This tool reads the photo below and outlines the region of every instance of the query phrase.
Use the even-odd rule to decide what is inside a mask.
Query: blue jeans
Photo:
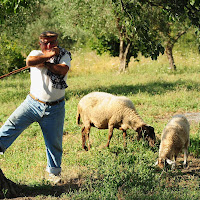
[[[0,131],[0,154],[3,154],[5,151],[15,140],[28,126],[34,122],[38,122],[41,128],[45,142],[47,159],[47,172],[52,173],[56,175],[60,174],[61,170],[62,150],[62,145],[63,129],[65,113],[65,100],[55,105],[51,106],[41,103],[33,99],[28,95],[24,101],[12,114],[1,128]]]

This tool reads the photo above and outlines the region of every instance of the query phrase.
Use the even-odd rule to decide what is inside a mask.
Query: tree
[[[113,6],[114,15],[117,20],[117,27],[119,35],[120,45],[119,51],[120,65],[120,72],[125,71],[128,66],[131,56],[134,56],[134,58],[137,58],[139,52],[146,57],[151,57],[154,61],[158,57],[160,53],[164,54],[164,49],[160,43],[159,39],[157,37],[157,31],[152,23],[153,19],[155,18],[155,14],[154,10],[145,3],[146,2],[123,0],[112,0]]]
[[[169,61],[169,68],[172,70],[176,70],[176,68],[173,55],[173,48],[175,44],[181,36],[182,36],[192,27],[196,27],[196,30],[200,28],[200,9],[199,11],[200,1],[198,0],[191,0],[193,1],[187,0],[184,1],[180,0],[173,0],[169,1],[163,0],[147,0],[148,4],[153,7],[157,9],[159,13],[156,20],[155,19],[156,26],[160,33],[161,38],[164,44],[166,54]]]
[[[160,43],[157,37],[156,29],[154,29],[151,22],[152,14],[152,9],[148,7],[146,3],[141,3],[140,1],[132,0],[107,0],[109,1],[101,0],[80,0],[70,1],[64,0],[61,5],[58,0],[51,5],[65,34],[73,38],[80,35],[80,33],[86,33],[90,35],[92,47],[98,51],[96,52],[102,53],[105,51],[109,51],[112,56],[119,56],[120,62],[120,66],[119,71],[121,72],[125,71],[128,66],[131,56],[137,57],[140,51],[145,57],[151,57],[152,59],[156,59],[160,53],[164,53],[164,49]],[[68,12],[63,12],[69,7]]]
[[[154,21],[154,25],[157,30],[163,45],[165,48],[165,52],[167,56],[169,63],[169,69],[174,70],[176,70],[176,68],[173,55],[173,48],[175,44],[181,36],[185,34],[189,28],[190,28],[191,24],[187,18],[187,16],[185,16],[184,20],[182,17],[182,19],[175,17],[170,16],[170,14],[161,9],[155,8],[156,11],[154,12],[157,12],[156,16],[157,16],[155,20]]]
[[[189,26],[185,25],[181,26],[177,26],[181,24],[176,22],[173,24],[169,23],[167,24],[168,28],[168,31],[166,32],[161,32],[163,36],[164,44],[165,48],[165,52],[167,56],[169,63],[169,69],[171,69],[173,71],[177,70],[176,69],[176,67],[173,54],[173,49],[175,44],[179,39],[179,38],[185,34],[189,28]]]
[[[183,34],[186,33],[187,29],[192,25],[199,27],[200,12],[199,11],[199,0],[173,0],[169,1],[165,0],[106,0],[61,0],[55,0],[51,5],[60,26],[65,37],[72,38],[76,40],[90,38],[90,43],[92,48],[97,50],[100,54],[106,51],[115,56],[119,56],[120,60],[120,71],[125,71],[128,66],[131,57],[137,58],[138,54],[140,53],[146,57],[150,57],[156,60],[160,53],[164,54],[164,47],[165,45],[171,69],[175,69],[175,67],[172,50],[174,45]],[[161,13],[163,23],[159,23]],[[65,13],[66,8],[71,8],[66,12]],[[182,26],[184,27],[180,30],[177,29]],[[161,41],[164,42],[161,46]]]

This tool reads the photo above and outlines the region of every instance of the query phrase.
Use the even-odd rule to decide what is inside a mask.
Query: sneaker
[[[51,183],[56,184],[61,183],[61,176],[59,175],[55,175],[51,173],[50,172],[48,179],[48,181],[53,182]]]

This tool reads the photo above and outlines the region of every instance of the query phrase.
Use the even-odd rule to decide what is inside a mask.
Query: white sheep
[[[179,153],[183,150],[184,152],[184,161],[183,166],[186,167],[187,165],[187,160],[188,148],[190,141],[189,135],[190,127],[189,123],[187,119],[184,115],[176,115],[172,117],[172,118],[168,123],[164,129],[162,134],[161,141],[159,149],[159,157],[156,163],[161,169],[164,168],[165,164],[169,164],[172,165],[172,169],[174,169],[176,164],[176,159]]]
[[[148,141],[150,146],[154,146],[156,139],[154,131],[154,128],[146,124],[138,114],[131,100],[123,96],[115,96],[111,94],[103,92],[92,92],[83,97],[78,104],[77,109],[77,116],[76,118],[77,124],[80,124],[80,120],[81,118],[83,123],[82,134],[82,146],[84,150],[90,149],[89,134],[91,126],[93,126],[99,129],[109,129],[109,134],[108,141],[105,147],[109,147],[110,141],[112,137],[113,133],[113,129],[116,128],[123,131],[124,145],[126,147],[126,140],[125,142],[126,132],[127,129],[131,129],[135,130],[138,134],[138,140],[142,137]],[[88,140],[88,149],[86,146],[86,136]]]

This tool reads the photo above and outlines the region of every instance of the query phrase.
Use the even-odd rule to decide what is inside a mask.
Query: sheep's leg
[[[176,161],[174,159],[174,162],[172,164],[172,170],[175,170],[176,166]]]
[[[91,144],[90,146],[90,141],[89,137],[90,129],[92,127],[89,126],[87,127],[85,127],[85,131],[86,139],[88,142],[88,150],[90,150]]]
[[[90,150],[90,144],[89,137],[90,127],[83,127],[82,130],[82,148],[86,150],[86,152],[89,148]],[[88,140],[88,148],[86,145],[86,140]]]
[[[86,150],[87,151],[88,150],[85,144],[86,142],[86,136],[85,127],[83,127],[81,131],[82,133],[82,148]]]
[[[109,147],[110,141],[113,135],[113,128],[114,130],[113,126],[109,126],[109,130],[108,143],[107,141],[106,147]]]
[[[172,163],[172,170],[175,170],[176,164],[177,155],[174,155],[174,161]]]
[[[183,167],[186,168],[187,166],[187,161],[188,153],[187,148],[185,148],[183,149],[184,153],[184,160]]]
[[[127,145],[126,141],[126,137],[127,135],[126,130],[123,130],[123,134],[124,144],[124,149]]]
[[[172,165],[172,169],[175,169],[176,164],[174,159],[174,161],[173,161],[169,159],[166,159],[166,162],[170,165]]]
[[[90,150],[91,146],[89,137],[90,129],[91,128],[88,128],[87,135],[88,146],[88,150]]]

